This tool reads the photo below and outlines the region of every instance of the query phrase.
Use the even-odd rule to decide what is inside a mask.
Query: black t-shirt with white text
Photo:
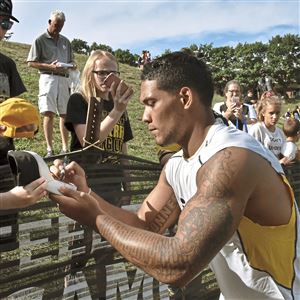
[[[65,121],[65,126],[71,133],[71,143],[70,150],[73,151],[83,149],[76,135],[73,124],[86,124],[87,114],[88,108],[88,104],[80,93],[75,93],[71,95],[68,103],[66,116]],[[107,151],[117,153],[122,153],[122,149],[123,143],[127,142],[133,138],[133,136],[127,112],[126,110],[114,127],[112,131],[101,145],[101,149],[102,148]],[[103,106],[101,120],[102,120],[112,111],[114,104],[112,100],[103,100]]]

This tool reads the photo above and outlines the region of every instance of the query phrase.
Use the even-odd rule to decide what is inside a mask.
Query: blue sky
[[[29,44],[39,35],[46,30],[50,12],[57,9],[64,11],[66,15],[66,23],[61,33],[71,40],[77,38],[86,41],[89,45],[93,42],[109,45],[115,50],[118,48],[129,49],[131,53],[140,54],[143,49],[149,50],[153,56],[163,53],[165,49],[178,50],[182,47],[187,47],[193,44],[198,45],[212,43],[214,47],[230,45],[234,46],[238,43],[252,43],[256,41],[267,42],[275,35],[294,34],[300,34],[300,0],[292,0],[274,1],[269,0],[259,1],[230,0],[182,1],[171,0],[161,1],[148,1],[144,0],[134,1],[124,1],[116,0],[104,1],[62,0],[58,1],[34,0],[13,0],[13,14],[20,20],[20,24],[15,24],[12,29],[13,34],[11,41]]]

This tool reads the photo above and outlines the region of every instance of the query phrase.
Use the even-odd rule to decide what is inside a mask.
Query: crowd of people
[[[277,125],[282,115],[282,99],[272,90],[263,92],[259,100],[253,98],[253,92],[248,90],[245,98],[242,97],[240,83],[234,79],[226,83],[224,94],[227,100],[223,102],[219,102],[214,105],[214,110],[222,114],[228,121],[230,125],[247,132],[271,151],[279,160],[281,164],[286,165],[291,164],[298,160],[299,160],[298,148],[296,144],[298,140],[295,138],[295,147],[293,147],[293,153],[290,153],[286,150],[291,148],[286,145],[290,143],[291,134],[284,130],[291,125],[287,125],[293,123],[296,129],[298,127],[299,119],[299,109],[297,105],[292,113],[289,109],[284,116],[284,120],[282,128]],[[291,119],[294,121],[287,121]]]
[[[264,91],[256,101],[249,92],[247,100],[243,98],[239,81],[232,80],[227,83],[224,90],[225,100],[211,108],[214,93],[212,75],[204,62],[183,51],[177,51],[147,62],[141,71],[140,101],[144,108],[142,120],[146,123],[160,149],[159,153],[164,155],[163,168],[157,184],[141,205],[137,212],[132,212],[121,207],[123,199],[106,199],[89,188],[84,169],[74,161],[64,166],[61,160],[55,160],[50,171],[59,179],[63,169],[65,180],[76,185],[77,191],[62,186],[59,190],[62,195],[48,194],[49,198],[56,203],[63,214],[99,233],[126,259],[158,280],[179,287],[186,287],[208,264],[214,272],[221,292],[220,299],[300,299],[300,216],[292,189],[285,176],[282,165],[291,163],[299,158],[297,146],[300,130],[299,121],[294,114],[285,119],[282,131],[277,124],[281,114],[281,101],[272,90]],[[88,106],[92,98],[100,98],[103,102],[99,141],[102,149],[117,153],[127,153],[127,144],[133,137],[126,109],[133,93],[132,87],[121,89],[123,81],[107,86],[105,80],[110,73],[119,76],[119,66],[115,56],[105,51],[96,50],[89,56],[82,72],[80,86],[70,95],[69,71],[77,68],[69,40],[60,34],[65,22],[65,14],[59,10],[50,14],[47,31],[37,38],[31,48],[27,59],[29,67],[39,69],[39,109],[44,118],[44,132],[47,145],[47,156],[53,156],[53,121],[55,114],[59,113],[62,144],[61,154],[68,150],[68,131],[71,132],[71,150],[83,149],[88,124],[87,119]],[[42,177],[23,187],[16,187],[0,195],[0,209],[25,207],[33,204],[47,194],[47,184]],[[24,93],[25,88],[12,60],[3,55],[0,65],[0,75],[5,78],[6,98]],[[13,23],[18,21],[12,14],[12,4],[10,0],[0,0],[0,38],[4,36]],[[169,146],[177,150],[166,157],[164,150]],[[173,236],[165,236],[166,230],[176,226]],[[17,90],[9,79],[17,80]],[[5,126],[0,126],[0,136],[5,130]],[[119,190],[127,187],[118,185]]]

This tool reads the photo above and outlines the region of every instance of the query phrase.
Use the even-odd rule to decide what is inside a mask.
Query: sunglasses
[[[10,30],[12,28],[13,22],[7,19],[6,20],[2,20],[0,23],[1,28],[4,30]]]
[[[120,72],[116,71],[106,70],[100,70],[98,71],[94,70],[92,71],[94,74],[98,74],[96,75],[100,77],[105,77],[109,75],[111,73],[118,75],[120,75]]]

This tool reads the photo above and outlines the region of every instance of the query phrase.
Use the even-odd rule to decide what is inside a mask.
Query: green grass
[[[140,71],[138,68],[132,67],[124,64],[120,64],[121,77],[132,86],[134,90],[134,94],[128,106],[128,112],[133,132],[134,139],[128,143],[129,149],[129,154],[135,156],[154,161],[157,161],[155,149],[155,142],[148,132],[146,125],[140,120],[142,119],[143,107],[139,102],[139,92],[140,80],[139,82]],[[18,70],[27,89],[27,92],[19,96],[37,105],[38,93],[38,83],[39,77],[37,69],[27,67],[26,59],[31,45],[9,42],[0,42],[0,52],[7,55],[16,61]],[[36,136],[32,139],[28,139],[24,138],[15,140],[15,145],[18,150],[29,149],[45,156],[46,146],[42,128],[40,130]],[[54,137],[54,149],[55,153],[60,153],[61,145],[58,122],[58,117],[55,118]],[[76,53],[75,58],[81,72],[87,59],[87,55],[77,55]]]
[[[139,102],[139,92],[140,82],[139,78],[140,72],[138,68],[129,66],[124,64],[120,64],[121,77],[132,86],[134,90],[134,94],[128,106],[128,111],[133,131],[134,139],[128,143],[129,147],[129,154],[135,156],[154,161],[157,161],[155,143],[154,139],[150,135],[145,124],[141,120],[143,111],[143,107]],[[32,68],[27,67],[26,59],[31,45],[9,42],[0,42],[0,51],[15,60],[17,66],[27,90],[28,91],[20,96],[36,105],[37,105],[38,91],[38,82],[39,76],[37,70]],[[16,148],[20,150],[29,149],[38,153],[43,156],[46,151],[46,145],[43,133],[41,128],[38,134],[32,139],[16,139],[15,142]],[[59,153],[61,146],[58,122],[58,118],[57,116],[54,131],[54,149],[56,153]],[[76,53],[75,58],[80,70],[82,70],[87,58],[87,55],[77,55]],[[288,108],[294,109],[298,102],[285,104],[283,106],[282,113],[286,112]],[[219,95],[215,95],[213,102],[222,101],[223,98]],[[282,126],[282,118],[279,124],[279,126]]]

